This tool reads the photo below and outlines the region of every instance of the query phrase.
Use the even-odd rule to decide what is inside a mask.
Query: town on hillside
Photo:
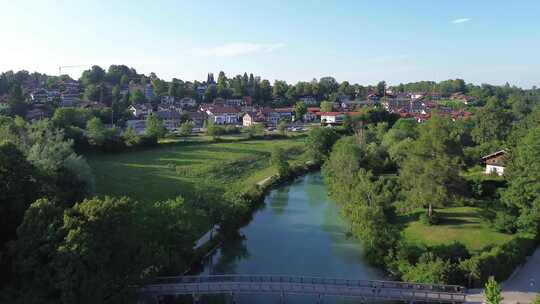
[[[201,129],[208,120],[216,124],[244,127],[260,124],[273,131],[280,121],[319,124],[326,126],[342,125],[346,117],[360,114],[364,109],[374,107],[382,108],[403,118],[411,118],[420,123],[429,119],[434,111],[453,120],[469,118],[472,114],[467,108],[475,105],[475,99],[459,90],[429,91],[408,90],[403,86],[387,87],[385,81],[373,86],[362,87],[344,82],[339,84],[331,77],[325,77],[318,83],[299,83],[295,86],[288,86],[286,94],[279,92],[279,86],[283,86],[282,82],[276,81],[271,94],[264,95],[259,92],[264,84],[268,86],[269,82],[246,74],[228,80],[222,71],[217,83],[210,72],[205,82],[185,82],[174,79],[170,82],[163,81],[152,73],[149,78],[123,66],[111,66],[108,72],[94,65],[78,82],[65,75],[57,77],[37,74],[36,76],[26,74],[22,83],[22,91],[26,105],[24,116],[29,122],[53,116],[55,108],[73,107],[98,111],[108,111],[110,118],[108,126],[120,126],[124,128],[133,128],[138,135],[144,133],[146,120],[149,115],[155,115],[162,121],[169,132],[176,132],[183,121],[192,121],[194,133]],[[310,94],[310,86],[322,86],[324,81],[332,84],[326,94]],[[0,96],[0,111],[8,112],[8,92]],[[465,84],[461,79],[448,81]],[[297,91],[290,95],[291,87]],[[238,81],[242,87],[236,90]],[[302,110],[296,110],[297,104]]]

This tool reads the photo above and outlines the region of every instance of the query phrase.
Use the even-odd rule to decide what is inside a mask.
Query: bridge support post
[[[199,304],[200,302],[200,296],[197,294],[193,293],[192,295],[193,303],[195,304]]]
[[[231,302],[232,304],[236,304],[236,300],[234,292],[231,292],[230,294],[231,298]]]
[[[318,294],[317,304],[322,304],[323,302],[323,296],[322,294]]]
[[[280,295],[280,303],[283,304],[285,303],[285,293],[282,291]]]

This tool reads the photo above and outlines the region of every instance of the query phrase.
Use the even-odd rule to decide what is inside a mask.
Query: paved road
[[[507,303],[511,304],[516,303],[531,303],[535,297],[535,296],[540,294],[540,248],[538,248],[532,256],[527,261],[524,265],[517,269],[511,277],[502,284],[503,292],[503,303]],[[469,290],[469,294],[466,300],[471,303],[482,303],[483,301],[482,290]]]

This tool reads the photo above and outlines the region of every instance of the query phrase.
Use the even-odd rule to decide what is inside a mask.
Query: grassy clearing
[[[475,207],[455,207],[436,210],[441,217],[441,223],[437,225],[429,226],[418,221],[418,216],[425,211],[419,210],[406,215],[401,218],[405,226],[403,233],[405,239],[411,242],[419,242],[429,246],[447,244],[457,241],[463,243],[470,251],[477,251],[489,245],[494,245],[506,243],[514,237],[511,235],[505,234],[494,231],[489,225],[483,214],[483,210]]]
[[[200,142],[170,142],[162,144],[155,148],[138,150],[115,154],[96,154],[88,155],[87,159],[96,177],[96,195],[126,195],[143,202],[151,202],[173,198],[180,195],[187,199],[191,198],[199,185],[205,183],[210,185],[218,191],[224,191],[231,187],[241,187],[246,188],[276,172],[269,165],[270,152],[275,147],[280,147],[288,150],[291,162],[304,161],[304,139],[300,137],[290,139],[217,142],[208,142],[204,139]]]

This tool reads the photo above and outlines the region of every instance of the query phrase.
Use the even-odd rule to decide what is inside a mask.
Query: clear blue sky
[[[223,70],[229,75],[252,72],[270,80],[282,79],[292,82],[333,75],[336,79],[366,84],[384,80],[392,84],[421,80],[441,80],[451,78],[463,78],[468,82],[502,84],[506,82],[526,87],[540,84],[540,0],[503,1],[495,0],[463,0],[293,1],[22,1],[0,0],[0,71],[24,69],[57,74],[59,65],[100,65],[105,68],[112,64],[126,64],[144,73],[154,72],[167,81],[173,77],[189,80],[206,78],[206,73]],[[83,67],[63,70],[78,78]]]

